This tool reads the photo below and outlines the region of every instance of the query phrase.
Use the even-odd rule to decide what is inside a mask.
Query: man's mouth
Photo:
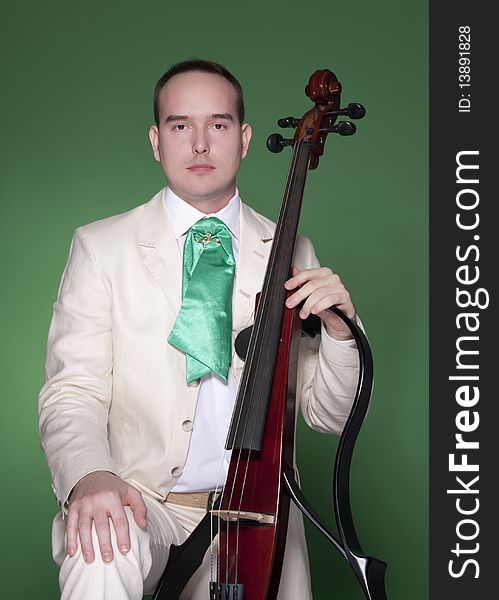
[[[212,169],[216,168],[206,163],[196,163],[187,168],[189,169],[187,170],[194,171],[198,171],[200,172],[214,170]]]

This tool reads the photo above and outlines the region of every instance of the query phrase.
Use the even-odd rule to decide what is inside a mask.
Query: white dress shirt
[[[224,485],[227,475],[230,458],[230,452],[225,451],[225,443],[236,397],[237,383],[231,368],[226,382],[213,372],[201,378],[198,400],[193,425],[187,459],[182,473],[172,491],[180,493],[211,490]],[[166,188],[164,196],[164,204],[182,255],[187,232],[200,219],[210,216],[215,216],[225,223],[232,235],[234,257],[237,264],[240,238],[240,201],[238,189],[226,207],[216,213],[208,214],[203,213],[174,194],[170,188]],[[237,286],[234,281],[234,291]]]
[[[181,493],[213,490],[225,484],[230,460],[230,453],[224,449],[237,391],[237,382],[230,367],[227,383],[213,372],[201,378],[198,400],[187,459],[182,473],[172,491]],[[240,238],[240,199],[238,189],[227,206],[218,212],[207,215],[181,199],[167,187],[163,197],[165,208],[174,230],[181,254],[182,254],[187,232],[200,219],[214,215],[225,223],[232,235],[234,257],[237,264]],[[323,325],[321,338],[329,344],[338,344],[345,347],[355,346],[354,340],[335,340],[329,336]],[[234,281],[234,291],[237,283]]]

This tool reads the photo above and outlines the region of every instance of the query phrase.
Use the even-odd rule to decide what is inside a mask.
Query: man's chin
[[[235,192],[235,186],[222,190],[212,187],[203,187],[194,187],[177,191],[174,188],[173,190],[181,199],[188,203],[205,212],[214,212],[221,209],[229,203]]]

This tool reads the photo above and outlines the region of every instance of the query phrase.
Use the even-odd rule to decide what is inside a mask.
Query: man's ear
[[[160,163],[159,140],[159,132],[157,126],[152,125],[149,130],[149,138],[153,152],[154,158]]]
[[[248,123],[244,123],[241,127],[242,143],[241,158],[243,159],[247,155],[248,149],[252,135],[252,131],[251,127]]]

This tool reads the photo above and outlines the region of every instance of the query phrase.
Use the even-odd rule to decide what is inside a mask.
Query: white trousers
[[[114,557],[112,562],[106,563],[101,559],[97,537],[93,528],[93,541],[96,559],[91,563],[85,563],[79,546],[76,555],[70,558],[65,551],[65,522],[59,513],[54,520],[52,530],[52,546],[54,559],[60,567],[59,580],[62,600],[141,600],[143,595],[153,592],[166,565],[171,544],[179,545],[187,538],[205,514],[203,509],[180,506],[169,503],[163,504],[143,494],[147,509],[147,526],[144,531],[136,525],[131,510],[125,507],[129,523],[131,550],[124,556],[117,547],[114,529],[110,524]],[[291,504],[289,528],[278,600],[308,600],[312,599],[308,561],[301,548],[301,541],[297,532],[303,535],[303,525],[297,509]],[[201,566],[191,579],[181,596],[181,600],[208,600],[211,556],[208,549]]]

